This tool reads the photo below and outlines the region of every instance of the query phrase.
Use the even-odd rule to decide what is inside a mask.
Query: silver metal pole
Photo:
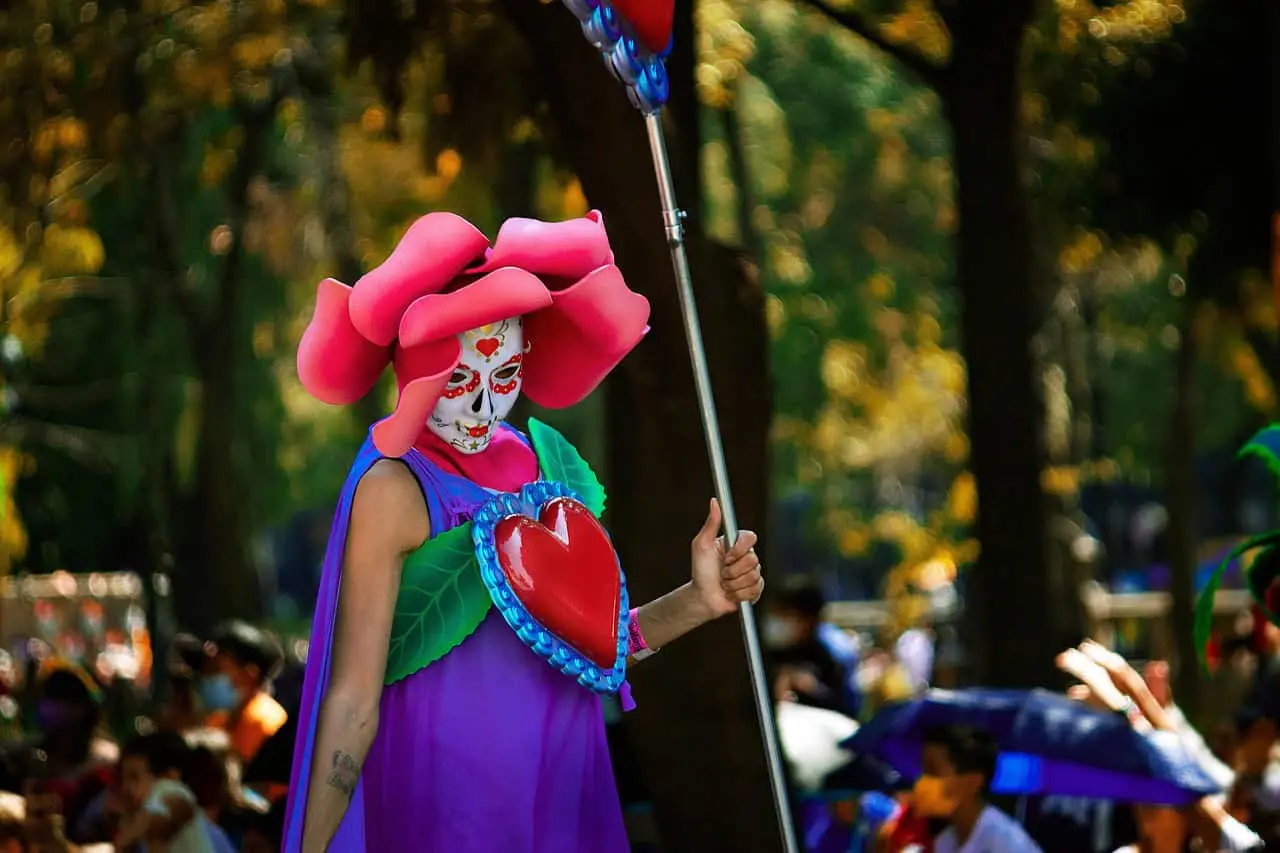
[[[645,122],[657,178],[665,230],[670,248],[695,384],[716,494],[722,511],[726,542],[732,545],[739,532],[694,294],[684,239],[683,212],[677,206],[673,181],[659,113],[645,113]],[[781,755],[774,725],[773,705],[752,605],[744,601],[740,606],[739,614],[749,665],[758,720],[763,736],[774,802],[785,853],[800,853],[792,822]]]

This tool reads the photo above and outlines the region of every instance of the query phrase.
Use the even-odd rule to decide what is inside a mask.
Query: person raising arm
[[[403,463],[385,459],[374,464],[358,485],[352,506],[335,629],[330,682],[320,708],[303,828],[302,853],[324,853],[337,831],[359,780],[361,769],[376,734],[393,615],[405,557],[423,544],[430,534],[430,522],[423,496],[413,475]]]

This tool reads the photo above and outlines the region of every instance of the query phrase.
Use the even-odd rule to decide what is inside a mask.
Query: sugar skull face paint
[[[527,351],[520,318],[513,318],[461,334],[462,356],[429,419],[428,428],[462,453],[478,453],[488,446],[499,423],[507,417],[518,398],[523,378],[523,361]]]

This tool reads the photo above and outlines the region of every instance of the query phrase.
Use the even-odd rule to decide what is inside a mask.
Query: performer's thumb
[[[710,550],[715,548],[721,525],[722,517],[718,501],[713,497],[710,502],[708,515],[694,542],[695,547],[700,550]]]

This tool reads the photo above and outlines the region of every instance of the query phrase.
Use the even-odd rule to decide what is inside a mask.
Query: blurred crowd
[[[229,622],[202,639],[184,634],[172,639],[155,713],[141,715],[112,695],[113,684],[65,659],[46,658],[23,677],[0,668],[0,853],[187,853],[263,852],[280,850],[284,807],[301,693],[302,667],[270,633],[243,622]],[[1133,664],[1093,641],[1063,652],[1058,661],[1073,699],[1126,717],[1136,729],[1173,732],[1226,793],[1179,809],[1061,796],[1003,798],[990,793],[1000,745],[987,732],[965,725],[942,726],[926,733],[922,775],[911,788],[894,792],[860,848],[842,842],[839,851],[1014,853],[1085,853],[1280,850],[1280,631],[1257,612],[1214,642],[1209,700],[1193,725],[1173,698],[1168,665],[1158,660]],[[836,747],[878,710],[938,686],[954,686],[956,656],[947,651],[946,625],[923,623],[877,642],[842,630],[824,619],[827,603],[817,588],[802,586],[780,591],[765,610],[761,630],[772,673],[780,738],[801,812],[831,792],[860,792],[872,787],[849,773],[848,755]],[[846,827],[865,826],[865,796],[827,798]],[[627,797],[629,765],[618,755],[619,786]]]
[[[133,850],[148,853],[274,853],[280,849],[284,806],[296,727],[294,708],[300,699],[302,671],[297,662],[288,662],[279,642],[270,634],[244,622],[228,622],[204,639],[182,634],[173,639],[162,701],[153,715],[111,715],[113,685],[103,685],[88,670],[61,658],[44,659],[25,679],[10,678],[2,685],[10,730],[0,752],[0,853],[128,853]]]
[[[1216,638],[1209,652],[1212,671],[1204,705],[1194,725],[1174,699],[1168,663],[1159,660],[1133,663],[1092,640],[1063,652],[1057,660],[1072,699],[1126,717],[1138,731],[1170,731],[1225,793],[1180,809],[1066,796],[1004,798],[990,794],[999,748],[988,733],[959,723],[926,732],[922,775],[912,788],[894,793],[891,812],[876,819],[876,830],[861,849],[887,853],[938,851],[1084,853],[1280,850],[1280,630],[1256,610],[1242,616],[1233,630]],[[796,785],[811,797],[863,787],[833,743],[846,739],[883,704],[910,698],[949,678],[934,656],[936,632],[927,626],[913,629],[881,647],[855,639],[822,620],[824,601],[814,589],[801,588],[784,593],[769,609],[763,633],[772,655],[780,739]],[[844,823],[858,825],[862,800],[848,800]]]

